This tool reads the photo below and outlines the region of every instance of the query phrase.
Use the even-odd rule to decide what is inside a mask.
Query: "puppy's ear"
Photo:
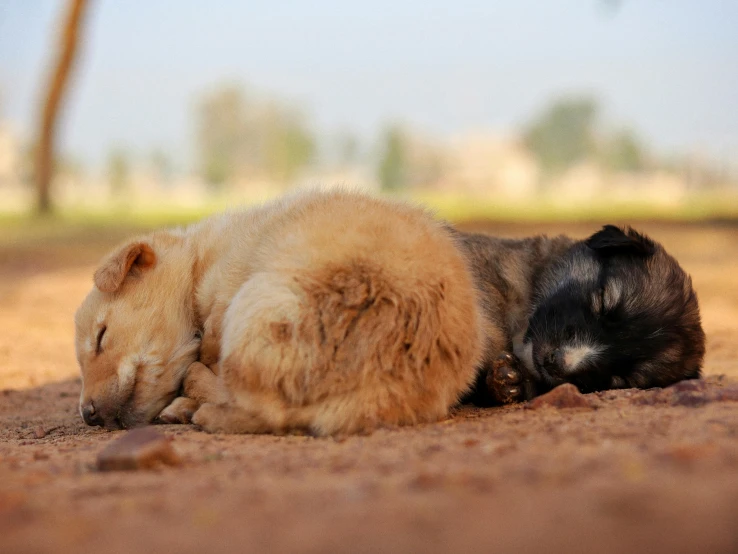
[[[600,254],[607,256],[619,254],[624,255],[649,256],[653,255],[656,251],[656,244],[652,240],[629,227],[622,229],[613,225],[606,225],[601,230],[590,237],[584,242],[587,246]]]
[[[123,247],[108,257],[96,271],[94,275],[95,286],[102,292],[114,292],[118,290],[129,275],[136,275],[155,266],[156,256],[151,246],[143,242],[134,242]]]

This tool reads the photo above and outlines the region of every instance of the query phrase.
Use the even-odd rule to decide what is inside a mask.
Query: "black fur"
[[[689,277],[658,243],[633,230],[608,225],[584,241],[542,238],[517,241],[518,248],[506,247],[509,242],[480,235],[465,235],[462,242],[471,260],[482,294],[496,298],[493,308],[486,306],[487,319],[495,330],[502,325],[507,334],[507,351],[516,350],[520,359],[510,358],[497,342],[492,340],[471,399],[479,404],[524,400],[564,382],[574,383],[583,393],[613,388],[666,386],[683,379],[699,377],[705,349],[705,337],[701,325],[697,299]],[[527,304],[521,321],[504,316],[520,307],[495,294],[500,288],[521,291],[520,301]],[[504,267],[515,266],[516,256],[526,255],[535,245],[538,252],[523,260],[522,284],[509,281],[521,280],[520,272],[505,272]],[[540,241],[553,243],[555,247],[542,250]],[[579,358],[571,352],[589,352]]]
[[[652,256],[656,251],[656,245],[653,241],[629,227],[624,230],[613,225],[605,225],[603,229],[585,240],[585,244],[591,249],[604,256],[616,254],[627,254],[645,256]]]

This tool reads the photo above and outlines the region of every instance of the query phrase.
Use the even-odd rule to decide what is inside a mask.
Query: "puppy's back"
[[[404,424],[441,419],[473,381],[482,343],[474,286],[466,263],[449,232],[425,212],[413,207],[341,191],[304,196],[286,204],[252,255],[253,275],[232,300],[224,318],[222,352],[223,378],[235,406],[250,417],[231,418],[230,425],[214,425],[225,430],[250,432],[256,420],[269,431],[302,426],[320,434],[358,431],[384,424]]]

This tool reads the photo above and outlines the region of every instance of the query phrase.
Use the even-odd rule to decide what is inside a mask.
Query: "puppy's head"
[[[147,424],[176,396],[187,368],[197,357],[200,339],[195,319],[193,295],[193,257],[187,248],[185,238],[174,233],[156,233],[118,248],[108,256],[94,274],[94,287],[78,309],[75,317],[76,333],[75,344],[83,385],[80,401],[80,412],[86,423],[112,429],[134,427]]]
[[[615,382],[640,387],[663,386],[684,378],[698,377],[705,348],[697,300],[690,278],[662,246],[636,231],[608,225],[584,241],[577,243],[542,277],[525,341],[527,362],[548,382],[571,381],[586,389],[609,388]]]

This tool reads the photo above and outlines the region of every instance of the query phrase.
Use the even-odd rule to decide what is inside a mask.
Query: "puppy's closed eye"
[[[96,343],[96,355],[99,355],[102,351],[102,341],[107,329],[107,326],[103,325],[99,331],[97,336]]]
[[[592,294],[592,309],[595,314],[600,315],[604,315],[613,310],[621,300],[622,292],[621,287],[613,283],[604,283],[598,290],[598,291]]]
[[[592,309],[593,313],[597,315],[601,315],[603,311],[605,302],[604,300],[605,292],[604,286],[597,291],[592,294],[591,299]]]
[[[603,297],[602,295],[603,310],[608,311],[613,310],[621,300],[623,293],[621,286],[616,282],[612,282],[603,288]]]

